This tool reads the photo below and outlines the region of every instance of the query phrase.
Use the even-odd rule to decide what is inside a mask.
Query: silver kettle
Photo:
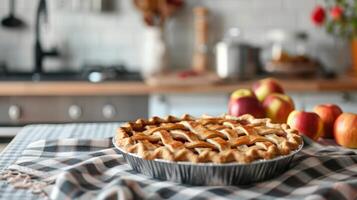
[[[227,33],[223,40],[217,43],[215,51],[216,55],[216,72],[220,78],[224,79],[235,80],[243,80],[253,78],[256,74],[259,67],[259,59],[260,49],[249,44],[244,42],[239,36],[240,34],[239,30],[235,28],[231,28]]]

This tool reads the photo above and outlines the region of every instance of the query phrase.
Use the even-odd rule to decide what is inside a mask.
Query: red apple
[[[324,123],[324,131],[321,137],[326,138],[333,138],[333,135],[334,123],[337,118],[342,112],[341,108],[336,105],[332,104],[322,104],[314,107],[314,112],[318,114]]]
[[[299,133],[308,137],[314,140],[316,140],[322,135],[323,129],[323,122],[321,118],[316,113],[312,112],[296,111],[296,110],[292,112],[291,112],[288,118],[287,122],[290,127],[299,131]]]
[[[269,118],[275,123],[286,123],[287,119],[289,115],[294,109],[294,104],[292,100],[289,96],[282,94],[277,93],[273,93],[273,94],[268,95],[265,99],[263,103],[263,108],[265,109],[266,115]]]
[[[232,93],[229,103],[228,107],[228,111],[230,115],[236,116],[240,116],[244,114],[250,114],[257,118],[264,118],[265,114],[264,110],[262,106],[252,91],[248,89],[239,89]]]
[[[243,97],[253,97],[257,98],[256,97],[253,91],[249,89],[240,89],[236,90],[231,94],[230,98],[233,99],[237,99]]]
[[[357,116],[356,114],[348,113],[342,113],[336,120],[334,126],[334,133],[335,141],[340,145],[349,148],[357,148]]]
[[[284,91],[280,84],[279,85],[278,81],[272,78],[268,78],[261,80],[253,84],[252,88],[259,101],[263,102],[264,100],[269,94],[274,93],[280,93],[284,94]]]

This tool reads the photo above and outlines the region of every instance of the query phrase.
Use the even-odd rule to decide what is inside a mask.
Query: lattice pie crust
[[[245,115],[238,117],[227,115],[219,117],[203,116],[197,119],[189,115],[185,115],[180,118],[169,116],[165,118],[153,117],[148,120],[140,119],[134,122],[130,122],[117,129],[116,138],[116,142],[119,147],[126,152],[132,153],[149,160],[156,159],[163,159],[173,161],[185,161],[195,163],[229,163],[233,162],[240,163],[249,163],[256,160],[268,160],[281,155],[287,155],[298,148],[302,143],[302,139],[296,130],[292,129],[286,124],[275,124],[271,123],[270,119],[257,119],[250,115]]]

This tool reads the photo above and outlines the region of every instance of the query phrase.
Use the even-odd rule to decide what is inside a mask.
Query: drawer
[[[33,123],[55,123],[78,122],[114,122],[133,120],[140,118],[146,118],[148,115],[148,97],[143,95],[144,96],[101,96],[97,97],[89,96],[78,96],[74,97],[70,96],[51,97],[47,96],[35,97],[0,97],[0,124],[10,124],[17,125]]]
[[[222,113],[227,113],[228,105],[228,95],[222,95],[201,94],[197,95],[156,95],[150,98],[150,115],[153,116],[155,115],[160,116],[171,115],[180,116],[184,114],[190,114],[194,116],[201,116],[202,114],[215,115],[213,116],[224,114]]]

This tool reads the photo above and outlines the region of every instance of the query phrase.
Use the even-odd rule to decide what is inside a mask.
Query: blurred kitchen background
[[[317,27],[311,21],[311,13],[318,4],[324,5],[326,1],[316,0],[190,0],[182,1],[172,0],[173,6],[169,10],[170,17],[162,25],[159,13],[149,14],[151,8],[143,6],[143,0],[114,0],[3,0],[0,4],[0,16],[2,20],[8,17],[12,2],[15,17],[22,22],[13,21],[0,27],[0,81],[0,123],[3,127],[0,135],[12,137],[23,125],[37,123],[102,122],[117,122],[155,115],[164,116],[170,114],[179,115],[185,113],[199,115],[204,113],[216,115],[226,112],[229,95],[235,85],[239,87],[247,81],[272,75],[281,78],[309,80],[331,79],[344,73],[351,67],[350,44],[346,40],[327,34],[323,27]],[[342,108],[357,110],[357,93],[343,90],[315,91],[311,88],[293,90],[287,91],[293,96],[297,109],[310,109],[312,103],[325,102],[343,103]],[[205,91],[189,87],[206,84],[221,84],[215,88],[203,87]],[[68,87],[68,92],[62,88],[56,93],[57,88]],[[80,88],[77,95],[73,92],[76,87]],[[72,83],[63,87],[59,83]],[[297,70],[296,65],[304,65]],[[185,81],[184,77],[194,77]],[[148,26],[151,22],[157,26]]]
[[[193,52],[194,34],[193,13],[192,9],[196,6],[205,6],[209,11],[209,42],[212,48],[215,43],[221,40],[229,29],[235,27],[240,29],[245,40],[253,44],[262,45],[266,44],[266,35],[268,31],[275,29],[294,31],[303,31],[309,35],[309,49],[312,56],[317,57],[328,67],[338,71],[343,71],[349,64],[348,54],[345,47],[346,43],[325,33],[322,29],[316,28],[310,19],[311,13],[316,4],[324,1],[306,0],[223,0],[219,1],[213,0],[188,0],[185,4],[171,19],[167,21],[165,33],[170,54],[170,68],[185,68],[190,65]],[[45,39],[50,45],[57,46],[61,54],[61,59],[46,59],[44,65],[46,70],[78,70],[85,65],[94,64],[116,65],[123,64],[127,67],[134,70],[140,70],[142,53],[145,26],[140,13],[131,0],[48,0],[50,26]],[[0,27],[0,60],[12,70],[33,71],[34,56],[33,55],[35,19],[38,0],[16,0],[16,15],[26,23],[26,27],[22,30],[12,30]],[[9,4],[7,0],[2,0],[0,7],[0,15],[4,17],[9,13]],[[110,8],[100,7],[101,2],[109,4]]]

